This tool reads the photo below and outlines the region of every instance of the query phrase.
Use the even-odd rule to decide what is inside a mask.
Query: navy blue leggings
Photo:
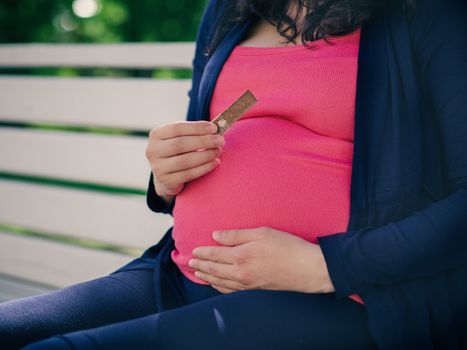
[[[173,307],[160,312],[154,294],[154,270],[141,268],[114,272],[106,276],[33,297],[22,298],[0,304],[0,348],[8,349],[41,350],[70,349],[155,349],[159,350],[168,349],[227,349],[289,349],[378,349],[369,334],[365,306],[349,299],[337,300],[334,293],[324,294],[311,294],[287,291],[249,290],[223,294],[208,285],[197,284],[189,280],[176,268],[170,268],[170,278],[161,282],[173,284]]]

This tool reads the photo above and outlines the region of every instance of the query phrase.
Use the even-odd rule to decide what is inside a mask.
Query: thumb
[[[220,243],[224,245],[233,246],[245,243],[256,240],[262,237],[261,229],[244,229],[240,230],[233,230],[213,231],[213,239]]]

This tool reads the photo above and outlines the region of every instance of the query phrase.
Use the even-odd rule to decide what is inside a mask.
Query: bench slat
[[[38,284],[32,283],[28,281],[11,276],[0,274],[0,303],[14,299],[32,296],[48,292],[54,289],[49,287]]]
[[[129,262],[132,258],[119,254],[76,247],[64,244],[41,239],[17,236],[0,233],[0,272],[33,281],[59,287],[63,287],[106,275]]]
[[[0,128],[0,170],[21,173],[109,185],[146,189],[151,168],[145,154],[148,141],[145,137],[106,135],[87,133],[79,133],[20,128]]]
[[[191,61],[194,55],[195,46],[194,42],[173,42],[169,43],[136,43],[114,44],[1,44],[0,49],[0,67],[102,67],[125,68],[153,68],[160,67],[183,68],[191,68]]]
[[[191,79],[105,78],[72,77],[0,76],[0,121],[62,124],[66,125],[148,130],[158,125],[185,120],[189,100],[188,95]],[[174,222],[171,216],[152,212],[147,207],[144,195],[114,194],[0,179],[0,224],[13,225],[52,235],[61,235],[142,249],[158,242]],[[146,189],[150,168],[144,154],[147,138],[0,127],[0,171],[117,186]],[[32,287],[41,284],[45,291],[48,286],[59,288],[107,275],[133,259],[129,256],[60,242],[12,233],[0,232],[0,287],[5,290],[0,299],[39,293],[42,289],[23,288],[30,282]],[[166,68],[182,68],[191,69],[195,46],[193,42],[180,43],[74,44],[0,44],[0,67],[7,68],[40,67],[97,67],[143,69]],[[18,280],[5,280],[1,276],[13,276]]]
[[[56,233],[70,236],[95,240],[120,245],[144,249],[158,242],[166,231],[173,225],[173,220],[170,215],[151,212],[146,205],[145,197],[137,195],[118,195],[101,193],[25,183],[7,180],[0,180],[0,223],[6,224],[17,225],[52,234]]]
[[[0,120],[9,121],[60,123],[70,125],[82,125],[149,130],[155,126],[178,120],[185,120],[189,98],[187,94],[191,83],[188,79],[173,80],[169,79],[129,78],[73,78],[2,76],[0,80]]]

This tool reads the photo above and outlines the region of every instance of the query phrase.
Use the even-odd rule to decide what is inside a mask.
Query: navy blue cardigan
[[[358,67],[353,164],[352,170],[350,219],[346,232],[339,232],[319,239],[336,293],[336,298],[343,298],[354,293],[359,293],[365,303],[370,331],[380,349],[467,349],[467,7],[462,0],[417,0],[417,10],[411,19],[406,17],[399,6],[391,6],[362,25]],[[226,33],[217,47],[210,54],[204,51],[213,33],[213,26],[219,18],[223,7],[222,0],[210,0],[205,9],[197,35],[189,106],[186,121],[209,120],[208,109],[215,82],[224,62],[235,45],[239,43],[254,19],[239,23]],[[175,201],[169,206],[155,192],[151,172],[147,194],[147,204],[152,211],[171,214]],[[170,228],[155,248],[174,247]]]

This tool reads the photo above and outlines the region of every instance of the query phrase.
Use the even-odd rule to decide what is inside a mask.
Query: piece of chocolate
[[[256,98],[250,90],[246,90],[243,94],[226,109],[212,120],[211,122],[215,123],[218,127],[216,134],[223,134],[251,107],[257,102]]]

